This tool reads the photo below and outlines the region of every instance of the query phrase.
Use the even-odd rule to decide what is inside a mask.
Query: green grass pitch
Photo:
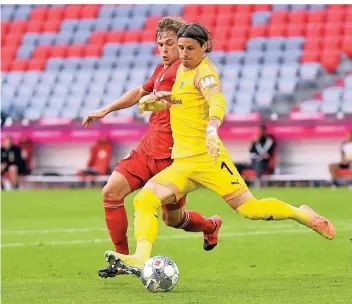
[[[200,211],[204,216],[220,215],[223,220],[218,246],[211,252],[202,251],[202,234],[188,233],[170,228],[161,223],[159,235],[153,250],[153,255],[168,255],[179,265],[180,279],[175,289],[169,293],[153,294],[146,290],[138,280],[128,276],[122,276],[112,279],[100,279],[95,272],[106,265],[103,256],[105,250],[112,249],[106,230],[100,194],[99,190],[45,190],[2,193],[2,272],[2,303],[61,303],[135,303],[168,303],[172,304],[199,303],[246,303],[294,304],[309,303],[352,303],[352,277],[351,273],[352,259],[352,192],[345,189],[338,190],[293,188],[281,189],[270,188],[254,192],[259,198],[270,196],[278,197],[294,205],[307,204],[331,220],[335,226],[337,236],[333,241],[329,241],[292,221],[270,222],[243,219],[211,192],[202,189],[188,196],[188,209]],[[130,248],[134,251],[132,194],[126,200],[130,223]]]

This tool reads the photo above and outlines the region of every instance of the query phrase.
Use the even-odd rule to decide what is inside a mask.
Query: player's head
[[[178,31],[177,35],[177,39],[180,56],[183,64],[186,68],[192,69],[198,66],[203,59],[205,53],[210,53],[212,49],[212,42],[210,38],[210,34],[206,28],[202,25],[198,23],[191,23],[184,26]]]
[[[180,28],[187,23],[181,18],[177,17],[165,17],[158,21],[156,32],[156,36],[158,48],[162,59],[163,64],[168,66],[172,64],[173,62],[179,58],[176,35]]]
[[[12,138],[9,136],[5,136],[4,141],[4,145],[3,145],[5,149],[7,149],[11,148],[12,144]]]

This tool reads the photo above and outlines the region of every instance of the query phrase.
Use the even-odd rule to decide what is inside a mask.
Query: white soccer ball
[[[147,260],[141,272],[141,279],[143,284],[149,291],[154,292],[166,292],[172,290],[176,285],[179,279],[179,271],[177,266],[175,262],[168,257],[164,256],[155,256]]]

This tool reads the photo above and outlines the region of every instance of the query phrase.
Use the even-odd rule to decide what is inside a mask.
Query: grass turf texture
[[[177,263],[180,270],[180,281],[173,291],[163,294],[152,294],[143,287],[140,281],[128,276],[105,280],[98,277],[96,271],[106,265],[103,256],[104,251],[112,248],[106,231],[100,193],[96,190],[59,190],[14,192],[2,193],[2,303],[179,303],[320,303],[351,303],[352,293],[351,261],[352,213],[352,193],[345,188],[334,191],[327,189],[264,189],[255,193],[259,198],[269,196],[278,197],[297,206],[306,203],[334,222],[337,235],[334,241],[329,241],[290,220],[278,222],[251,221],[240,217],[215,195],[207,190],[198,191],[188,196],[188,208],[202,212],[205,216],[220,215],[223,220],[218,247],[209,253],[202,250],[202,235],[171,229],[160,223],[160,233],[153,250],[153,255],[167,255]],[[133,220],[132,195],[125,199],[131,227]],[[133,231],[129,229],[131,250],[134,251]]]

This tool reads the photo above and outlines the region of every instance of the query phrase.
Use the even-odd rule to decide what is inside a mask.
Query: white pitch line
[[[107,228],[52,228],[54,229],[34,230],[5,230],[1,231],[1,235],[15,235],[36,234],[40,234],[75,233],[79,233],[102,232],[108,232]],[[276,224],[272,225],[268,224],[264,229],[274,229],[295,228],[299,224],[293,223],[291,224]],[[338,226],[345,228],[352,228],[352,222],[334,221],[335,227]],[[242,228],[250,230],[263,228],[255,225],[250,225]],[[237,228],[234,226],[226,226],[221,229],[222,231],[227,230],[233,230]],[[127,230],[131,231],[134,229],[130,226]]]
[[[4,235],[15,235],[34,234],[42,234],[61,233],[78,233],[93,232],[97,231],[98,232],[107,231],[107,229],[102,229],[82,228],[58,228],[56,229],[34,230],[15,230],[11,231],[11,230],[6,231],[2,231],[3,236]]]
[[[71,240],[59,241],[28,243],[5,243],[0,246],[4,248],[19,247],[37,246],[56,245],[64,245],[87,244],[100,243],[111,242],[111,239],[94,239],[90,240]],[[228,233],[223,233],[219,236],[222,238],[239,237],[249,236],[270,235],[275,235],[297,233],[308,233],[314,231],[307,229],[301,228],[303,229],[295,229],[276,231],[275,230],[271,231],[236,232]],[[186,234],[174,235],[160,235],[157,239],[169,240],[180,239],[201,238],[200,233],[184,233]],[[345,231],[350,229],[339,229],[339,231]]]
[[[35,234],[43,234],[68,233],[76,233],[97,232],[108,232],[108,230],[104,228],[104,229],[81,228],[80,228],[53,228],[55,229],[33,230],[9,230],[1,231],[2,235],[14,235]],[[293,228],[296,226],[288,224],[284,224],[282,225],[277,225],[265,228],[276,229],[289,228]],[[235,228],[231,227],[223,227],[222,230],[229,230],[229,229],[233,230]],[[245,228],[252,229],[259,229],[258,227],[254,226],[249,226]],[[129,226],[128,230],[132,230],[131,226],[130,228]]]

